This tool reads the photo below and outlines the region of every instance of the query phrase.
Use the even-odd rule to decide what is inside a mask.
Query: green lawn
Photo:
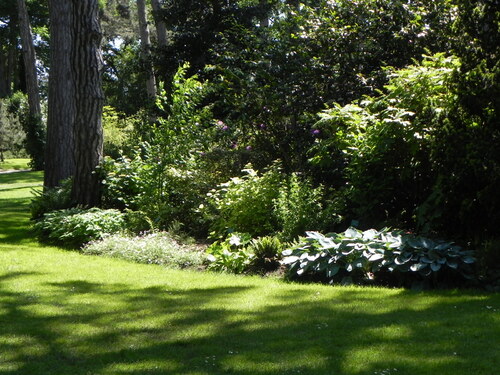
[[[28,159],[5,159],[2,163],[0,160],[0,171],[9,170],[19,170],[30,169],[28,164],[30,160]]]
[[[19,172],[10,175],[0,174],[0,375],[195,374],[229,374],[254,375],[286,374],[335,375],[381,374],[498,375],[500,366],[500,295],[471,291],[415,292],[397,289],[367,288],[288,284],[277,280],[189,271],[173,271],[156,266],[135,264],[115,259],[93,257],[37,244],[29,234],[28,205],[31,189],[41,183],[41,174],[34,172]]]

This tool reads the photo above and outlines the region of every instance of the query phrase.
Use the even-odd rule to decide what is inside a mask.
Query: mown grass
[[[18,172],[18,189],[0,191],[0,374],[53,375],[124,374],[229,374],[254,375],[287,374],[333,375],[384,374],[496,375],[500,366],[498,346],[500,334],[500,295],[473,291],[453,291],[415,292],[397,289],[367,288],[288,284],[278,280],[226,275],[203,272],[168,270],[159,266],[134,264],[121,260],[88,256],[40,245],[28,234],[29,217],[27,209],[31,185],[41,176],[30,172]],[[0,175],[0,186],[17,183],[10,176]]]
[[[30,159],[20,158],[16,158],[18,159],[6,159],[2,162],[1,160],[0,163],[0,171],[9,170],[19,170],[30,169],[28,164],[29,164]]]

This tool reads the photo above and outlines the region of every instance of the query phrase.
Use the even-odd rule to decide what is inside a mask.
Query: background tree
[[[142,58],[145,69],[147,76],[146,83],[146,87],[147,93],[149,97],[154,99],[156,95],[156,81],[152,63],[151,58],[151,45],[149,27],[147,17],[145,0],[137,0],[137,5],[139,21],[140,37],[141,48]]]
[[[44,163],[45,130],[42,121],[42,117],[39,90],[36,63],[36,56],[33,41],[33,37],[27,8],[24,0],[17,0],[18,14],[23,57],[25,78],[29,109],[23,120],[23,123],[26,134],[26,148],[28,153],[31,157],[31,165],[34,170],[43,170]]]

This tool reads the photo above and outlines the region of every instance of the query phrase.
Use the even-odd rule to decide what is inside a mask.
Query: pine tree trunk
[[[72,177],[75,171],[74,146],[74,140],[73,135],[75,115],[74,82],[73,84],[70,58],[72,46],[72,2],[67,0],[49,0],[51,63],[49,78],[48,111],[45,162],[44,187],[49,188],[59,186],[62,180]]]
[[[158,42],[158,47],[163,48],[167,47],[167,32],[166,25],[162,17],[161,11],[162,11],[161,5],[159,0],[151,0],[151,3],[153,11],[153,16],[154,16]]]
[[[0,51],[0,98],[4,98],[8,96],[9,92],[8,83],[7,71],[6,66],[7,59],[6,58],[2,53],[2,51]]]
[[[102,37],[98,14],[98,0],[71,0],[73,7],[72,17],[73,33],[73,46],[71,55],[72,71],[75,84],[75,121],[74,130],[76,167],[72,190],[72,196],[75,203],[84,206],[97,206],[100,202],[100,178],[94,171],[102,160],[103,151],[102,109],[104,100],[101,75],[103,66],[100,44]]]
[[[138,13],[140,33],[142,55],[145,62],[145,66],[147,67],[146,72],[148,76],[146,83],[147,95],[154,99],[156,95],[156,85],[154,73],[153,68],[151,61],[151,46],[149,28],[147,22],[145,0],[137,0]]]
[[[21,40],[22,49],[25,69],[26,84],[30,114],[32,116],[36,118],[41,116],[40,98],[38,88],[38,82],[36,68],[36,59],[31,28],[26,5],[24,0],[17,0],[18,11]]]
[[[269,27],[269,18],[266,13],[261,16],[260,22],[260,26],[263,27]],[[267,2],[266,0],[260,0],[259,3],[260,7],[263,8],[266,6]]]

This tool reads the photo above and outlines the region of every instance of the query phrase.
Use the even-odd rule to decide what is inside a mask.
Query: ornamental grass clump
[[[168,232],[153,232],[133,237],[116,234],[88,244],[82,249],[83,253],[91,255],[100,255],[109,257],[125,259],[139,263],[154,264],[162,265],[171,268],[195,268],[201,266],[205,261],[205,254],[192,246],[183,245],[174,239]]]
[[[340,282],[345,284],[365,282],[403,286],[448,286],[460,283],[468,279],[473,279],[473,265],[476,261],[473,251],[465,250],[451,242],[431,239],[397,230],[384,229],[380,231],[372,229],[363,232],[354,228],[350,228],[344,232],[324,235],[317,232],[306,232],[306,236],[282,253],[284,257],[282,263],[288,267],[288,275],[292,278],[302,277],[309,278],[317,278],[331,282]]]

